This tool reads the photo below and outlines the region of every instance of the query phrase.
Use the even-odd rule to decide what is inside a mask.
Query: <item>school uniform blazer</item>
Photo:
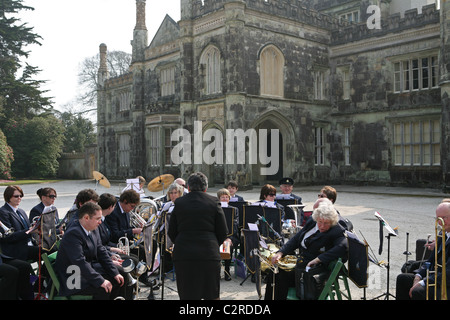
[[[168,235],[174,244],[173,261],[188,260],[221,260],[219,252],[219,247],[227,237],[228,231],[225,216],[218,198],[201,191],[192,191],[181,197],[176,199],[174,203],[175,206],[172,212],[169,225]]]
[[[32,223],[33,219],[37,216],[40,216],[42,213],[45,207],[45,206],[41,201],[39,204],[34,207],[30,210],[29,218],[29,222]],[[59,215],[57,210],[56,209],[55,216],[55,224],[58,224],[59,222]]]
[[[26,234],[30,226],[28,218],[24,210],[19,208],[17,209],[16,214],[14,211],[6,202],[5,205],[0,208],[0,220],[4,223],[6,227],[15,229],[11,235],[0,239],[1,249],[2,253],[8,256],[18,259],[22,260],[26,260],[28,256],[28,242],[33,240],[31,234]],[[19,214],[24,220],[20,219]]]
[[[124,236],[128,237],[128,239],[133,240],[134,236],[132,230],[133,229],[130,223],[130,217],[129,213],[122,212],[119,202],[115,207],[113,211],[109,215],[105,217],[105,222],[108,226],[111,233],[111,242],[115,243],[117,244],[119,239]]]
[[[347,242],[344,234],[345,230],[339,223],[332,227],[326,232],[319,233],[313,236],[313,240],[306,250],[300,245],[307,232],[316,226],[316,222],[311,218],[307,222],[303,228],[283,246],[280,250],[284,255],[292,253],[295,249],[300,248],[300,255],[308,262],[318,257],[324,265],[341,257],[345,263],[347,254]]]
[[[59,247],[55,264],[55,270],[60,281],[60,288],[59,295],[64,296],[72,295],[90,286],[96,288],[100,287],[104,280],[103,274],[107,274],[114,278],[119,273],[110,256],[106,248],[102,245],[98,231],[91,231],[92,239],[91,241],[79,221],[74,221],[70,228],[66,230],[62,239]],[[79,279],[75,278],[78,271],[80,275]],[[79,286],[75,285],[77,282],[73,280],[79,280]],[[72,289],[66,285],[71,284]],[[74,266],[79,267],[74,269]]]
[[[97,229],[100,236],[101,241],[104,246],[105,246],[109,251],[111,247],[117,247],[115,243],[111,242],[111,231],[109,227],[105,221],[103,221],[98,227]]]

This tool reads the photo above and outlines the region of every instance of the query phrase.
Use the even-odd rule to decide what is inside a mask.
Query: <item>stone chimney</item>
[[[132,49],[132,62],[143,61],[145,57],[144,55],[144,51],[147,45],[148,37],[148,33],[145,22],[146,18],[146,0],[136,0],[136,25],[133,32],[133,40],[131,41]]]
[[[98,84],[99,86],[103,86],[105,81],[109,78],[109,73],[107,65],[107,48],[106,44],[102,43],[99,47],[100,59],[100,65],[99,67],[97,76],[98,80]]]

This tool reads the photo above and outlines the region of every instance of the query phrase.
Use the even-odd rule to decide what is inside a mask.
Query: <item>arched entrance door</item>
[[[252,166],[252,183],[255,184],[262,185],[268,183],[277,185],[279,180],[285,175],[292,175],[293,161],[292,157],[294,142],[294,132],[290,123],[286,118],[276,111],[271,111],[260,117],[253,126],[258,133],[260,129],[267,129],[267,138],[265,141],[267,149],[267,156],[278,163],[278,171],[265,175],[261,174],[261,169],[267,167],[272,164],[264,164],[260,160],[257,164]],[[257,136],[261,139],[261,135]],[[259,158],[261,160],[261,153]]]

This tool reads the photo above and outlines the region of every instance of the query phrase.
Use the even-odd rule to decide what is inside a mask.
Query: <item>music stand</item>
[[[247,276],[240,284],[241,286],[251,275],[255,275],[256,290],[260,299],[262,297],[261,290],[261,263],[259,251],[260,243],[260,238],[258,229],[256,225],[250,224],[248,229],[243,229],[242,232],[244,240],[244,258],[247,268],[250,272]]]
[[[39,231],[38,232],[38,237],[36,237],[38,242],[39,253],[38,268],[38,293],[35,298],[36,301],[41,299],[48,300],[45,296],[41,291],[42,274],[41,270],[42,266],[42,262],[41,258],[42,250],[48,251],[52,250],[57,241],[55,220],[56,212],[56,207],[52,206],[48,206],[50,207],[45,207],[41,215],[37,218],[33,227],[26,232],[28,234],[35,230]]]
[[[397,232],[392,228],[389,225],[385,219],[377,212],[374,213],[375,217],[379,220],[380,232],[380,244],[379,253],[380,255],[382,251],[383,231],[383,226],[388,231],[388,235],[386,237],[388,240],[388,247],[387,252],[388,258],[386,266],[387,274],[387,285],[386,292],[374,298],[373,300],[376,300],[382,297],[385,297],[385,300],[389,300],[390,295],[394,298],[396,297],[394,295],[390,294],[389,289],[390,266],[390,240],[392,236],[397,236]]]
[[[279,198],[281,199],[276,199],[276,202],[284,207],[285,213],[285,219],[295,219],[296,214],[295,213],[291,206],[293,205],[297,205],[297,199],[287,199]]]

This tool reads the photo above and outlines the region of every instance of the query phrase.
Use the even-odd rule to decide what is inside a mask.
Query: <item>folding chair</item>
[[[335,295],[338,300],[342,300],[342,297],[345,297],[347,300],[351,300],[351,295],[348,283],[348,273],[341,258],[339,258],[334,265],[330,263],[330,268],[333,268],[331,273],[328,279],[325,284],[324,288],[318,299],[319,300],[335,300]],[[346,292],[342,291],[339,284],[339,280],[343,281]]]
[[[74,295],[65,297],[61,296],[55,295],[55,289],[57,294],[60,288],[60,283],[55,272],[53,268],[53,264],[56,259],[57,252],[55,252],[47,256],[47,253],[43,253],[41,256],[45,266],[46,267],[52,282],[52,285],[49,294],[48,299],[51,300],[92,300],[93,296],[85,295]]]

